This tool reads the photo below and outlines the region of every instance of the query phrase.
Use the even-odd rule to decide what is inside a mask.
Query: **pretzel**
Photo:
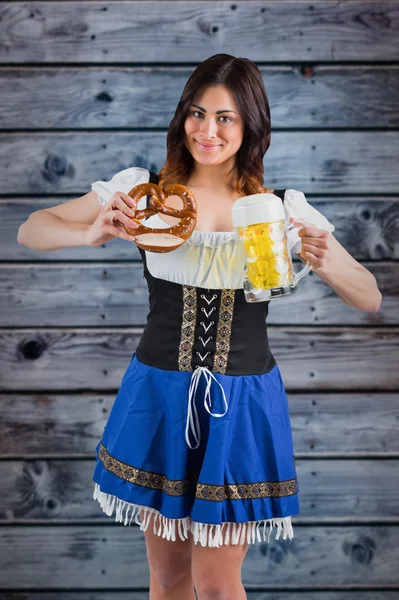
[[[162,187],[153,183],[144,183],[136,186],[127,193],[137,204],[141,197],[150,194],[149,207],[142,210],[136,210],[133,220],[139,223],[139,228],[134,229],[124,228],[127,233],[135,237],[134,241],[141,248],[150,252],[165,253],[180,247],[188,238],[195,228],[197,217],[197,206],[195,198],[188,188],[179,184],[172,184]],[[151,216],[157,213],[163,214],[181,219],[180,222],[168,228],[151,228],[140,223],[141,219]],[[183,203],[183,209],[177,209],[167,206],[165,202],[168,196],[178,195]]]

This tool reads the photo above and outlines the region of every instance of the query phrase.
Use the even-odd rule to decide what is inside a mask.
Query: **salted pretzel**
[[[164,187],[154,183],[144,183],[136,186],[127,193],[137,203],[145,195],[151,195],[148,207],[142,210],[136,210],[133,219],[139,223],[139,227],[134,229],[124,228],[128,234],[135,237],[134,241],[141,248],[150,252],[163,253],[169,252],[181,246],[189,237],[195,228],[197,217],[197,206],[195,198],[188,188],[180,184],[171,184]],[[139,221],[157,213],[163,214],[181,219],[180,222],[168,228],[149,228]],[[174,195],[179,196],[183,203],[183,209],[176,209],[168,206],[164,203],[168,197]]]

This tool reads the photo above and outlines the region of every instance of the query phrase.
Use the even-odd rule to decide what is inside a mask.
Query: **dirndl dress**
[[[187,539],[190,531],[195,544],[211,547],[268,541],[274,528],[276,539],[293,539],[292,515],[299,513],[298,486],[288,401],[279,368],[269,347],[266,322],[269,302],[247,303],[243,289],[245,257],[242,245],[234,232],[195,232],[179,249],[168,253],[156,254],[140,250],[149,292],[149,310],[142,336],[125,372],[102,436],[96,448],[96,464],[93,475],[95,499],[106,514],[125,524],[137,523],[144,532],[153,522],[153,532],[168,540]],[[158,181],[156,174],[134,166],[118,174],[109,182],[96,182],[91,188],[98,190],[100,202],[105,203],[116,190],[128,192],[137,183]],[[169,227],[157,214],[145,220],[148,226]],[[285,190],[275,191],[284,200]]]

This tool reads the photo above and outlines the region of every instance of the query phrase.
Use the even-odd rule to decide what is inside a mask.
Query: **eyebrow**
[[[234,110],[227,109],[225,110],[216,111],[216,114],[219,114],[225,112],[234,112],[232,113],[236,114]],[[194,106],[200,109],[201,111],[206,112],[206,110],[202,107],[198,105],[194,104],[190,105],[193,106]]]

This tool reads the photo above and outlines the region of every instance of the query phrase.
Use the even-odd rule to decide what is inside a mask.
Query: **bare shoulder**
[[[102,208],[98,200],[98,194],[94,191],[90,191],[85,195],[37,212],[49,212],[66,221],[91,224],[95,221]]]

